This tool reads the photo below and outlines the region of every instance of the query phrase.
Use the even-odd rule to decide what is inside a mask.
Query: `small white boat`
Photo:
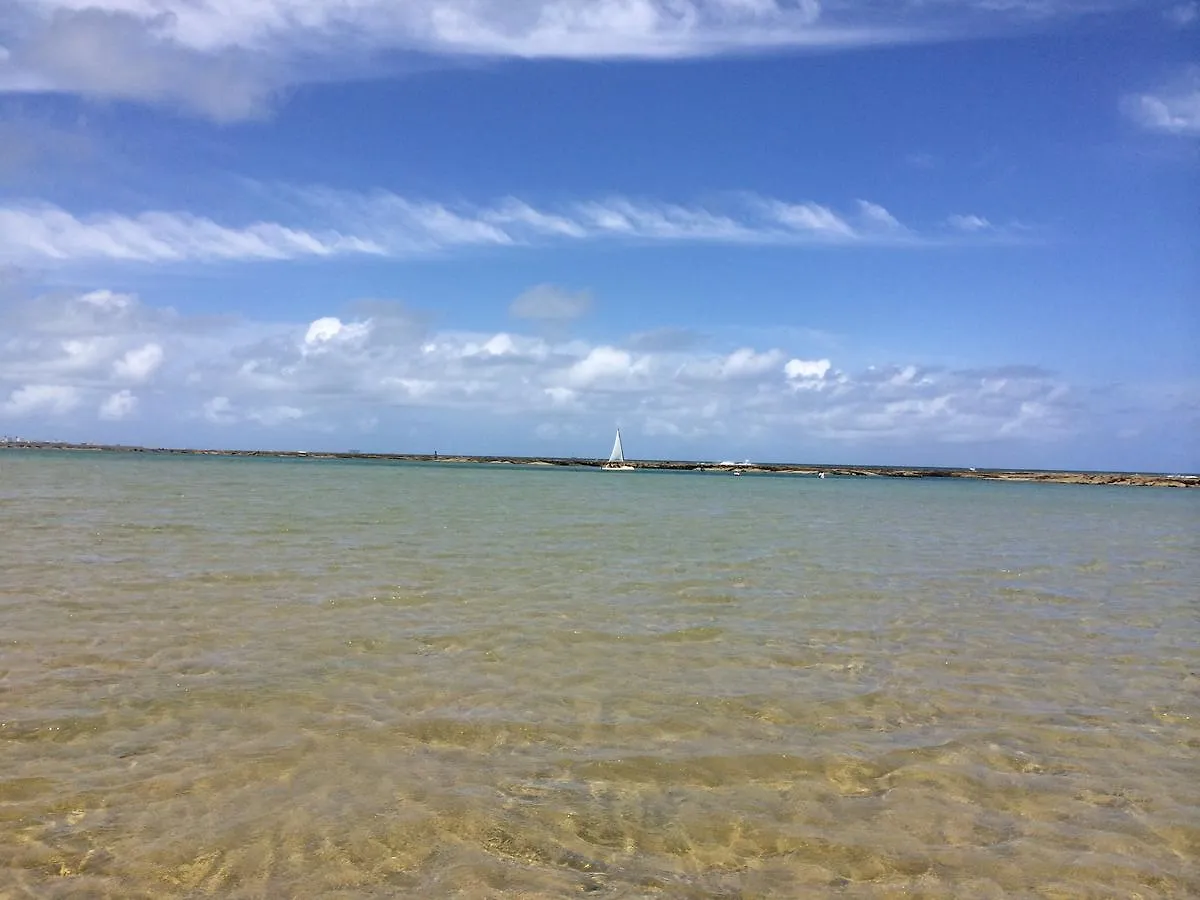
[[[626,464],[623,450],[623,446],[620,431],[618,426],[616,433],[614,444],[607,463],[602,468],[606,470],[633,470],[635,467]]]

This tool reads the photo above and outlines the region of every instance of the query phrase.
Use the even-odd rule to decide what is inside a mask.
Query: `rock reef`
[[[626,464],[635,469],[702,472],[715,474],[774,475],[817,477],[823,474],[830,477],[948,478],[1050,483],[1200,488],[1200,475],[1116,472],[1090,472],[862,466],[827,466],[781,463],[740,464],[669,460],[627,460]],[[165,455],[190,455],[322,459],[378,460],[401,462],[494,464],[600,468],[607,460],[594,458],[490,456],[310,451],[165,448],[41,441],[10,440],[0,442],[0,449],[23,449],[135,453]]]

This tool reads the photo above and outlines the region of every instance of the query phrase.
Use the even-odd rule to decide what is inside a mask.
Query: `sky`
[[[605,457],[619,425],[629,458],[1200,472],[1200,0],[91,0],[5,0],[0,5],[0,436],[161,446]]]

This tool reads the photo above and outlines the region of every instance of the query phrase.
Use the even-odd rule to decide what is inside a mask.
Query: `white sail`
[[[624,456],[622,442],[620,432],[618,427],[616,434],[614,444],[608,462],[610,463],[624,463]]]

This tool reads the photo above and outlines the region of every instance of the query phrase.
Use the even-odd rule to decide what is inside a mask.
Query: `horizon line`
[[[757,470],[766,474],[816,474],[820,472],[847,477],[952,477],[991,480],[1037,481],[1063,483],[1064,479],[1115,479],[1119,480],[1073,480],[1065,483],[1200,487],[1200,473],[1179,473],[1109,470],[1034,469],[954,466],[775,462],[741,462],[670,459],[626,459],[635,468],[666,471]],[[577,456],[531,456],[508,454],[416,453],[346,450],[260,449],[148,446],[143,445],[43,440],[0,437],[0,449],[30,449],[105,452],[158,453],[180,455],[251,456],[320,459],[380,459],[404,462],[541,464],[560,467],[577,466],[587,468],[604,463],[605,457]]]

